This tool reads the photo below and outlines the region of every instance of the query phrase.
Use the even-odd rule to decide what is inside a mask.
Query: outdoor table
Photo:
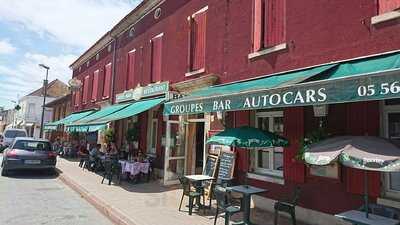
[[[370,213],[368,218],[366,218],[366,213],[361,211],[355,210],[351,210],[336,215],[334,216],[341,219],[357,225],[398,225],[400,221],[389,218],[377,215]]]
[[[253,224],[250,220],[250,211],[251,195],[261,193],[269,191],[268,190],[255,187],[248,185],[237,185],[239,186],[226,187],[227,190],[243,194],[244,217],[243,221],[245,223],[243,224],[249,225]]]
[[[138,162],[122,160],[119,160],[120,165],[121,163],[122,173],[128,172],[127,173],[134,176],[137,175],[141,172],[142,173],[147,174],[149,173],[150,163],[148,162]]]
[[[204,181],[208,181],[213,180],[216,178],[206,175],[186,175],[185,178],[187,178],[191,183],[195,183],[196,192],[197,191],[203,191],[201,185],[201,183]],[[200,199],[199,198],[196,202],[196,203],[199,207],[200,208],[205,207],[200,203]]]

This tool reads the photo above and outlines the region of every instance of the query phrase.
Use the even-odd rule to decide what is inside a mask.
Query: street
[[[56,175],[50,175],[42,171],[24,171],[10,174],[10,177],[0,177],[0,224],[24,225],[28,224],[37,225],[47,224],[52,225],[111,225],[112,223],[81,197],[58,180]],[[2,158],[0,154],[0,163]]]

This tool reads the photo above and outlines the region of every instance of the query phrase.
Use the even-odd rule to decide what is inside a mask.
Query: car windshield
[[[4,136],[7,138],[25,137],[26,135],[27,134],[23,131],[17,130],[8,130],[7,132],[6,130]]]
[[[38,141],[32,140],[17,140],[12,148],[15,149],[19,149],[31,151],[37,151],[35,150],[42,151],[51,151],[51,146],[49,142]]]

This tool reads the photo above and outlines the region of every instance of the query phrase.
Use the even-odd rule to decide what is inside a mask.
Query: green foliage
[[[139,127],[137,126],[133,126],[135,127],[132,127],[127,130],[126,137],[127,142],[130,143],[137,141],[138,141],[139,137]]]
[[[327,138],[328,136],[328,135],[325,130],[325,129],[320,127],[320,128],[317,129],[307,134],[301,142],[300,145],[301,145],[299,150],[296,155],[295,158],[300,161],[304,161],[304,154],[309,145],[319,142]]]
[[[20,105],[16,105],[14,109],[17,111],[18,111],[22,108],[21,107]]]
[[[114,142],[115,138],[115,133],[113,129],[111,128],[109,128],[105,130],[104,133],[105,138],[105,142],[108,143]]]

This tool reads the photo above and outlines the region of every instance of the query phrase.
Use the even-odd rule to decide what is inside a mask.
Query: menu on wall
[[[231,179],[233,176],[234,169],[235,163],[235,152],[227,151],[221,151],[220,154],[219,158],[219,162],[218,179]]]

